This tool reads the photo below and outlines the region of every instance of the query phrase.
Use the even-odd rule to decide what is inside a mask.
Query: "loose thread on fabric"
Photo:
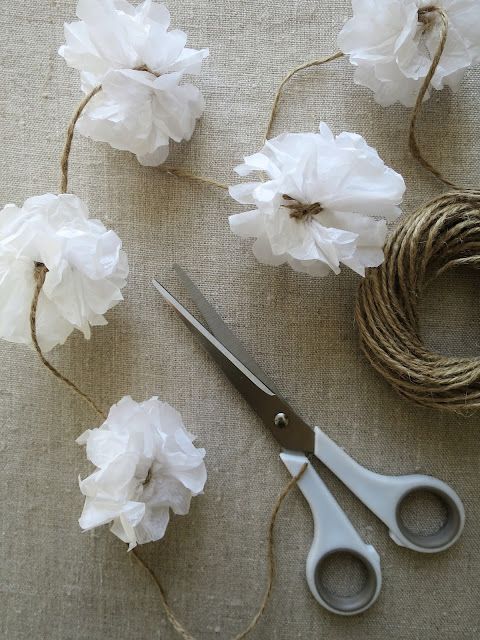
[[[48,361],[43,353],[38,341],[37,332],[37,312],[39,296],[43,287],[48,270],[45,265],[40,263],[35,265],[34,276],[35,286],[30,313],[30,330],[32,342],[35,350],[44,366],[59,380],[68,387],[75,392],[89,404],[101,418],[105,420],[107,416],[87,394],[80,390],[78,386],[60,372]]]
[[[480,191],[471,191],[446,193],[404,218],[387,241],[384,251],[385,257],[382,266],[369,270],[359,287],[355,314],[362,350],[373,367],[405,398],[418,404],[437,409],[467,415],[480,408],[480,358],[448,357],[429,350],[422,341],[419,328],[418,308],[424,291],[432,279],[455,267],[463,266],[480,267]]]
[[[243,640],[257,625],[265,610],[271,594],[276,572],[274,546],[274,533],[276,520],[281,506],[283,502],[294,486],[296,486],[308,467],[308,463],[304,463],[298,474],[291,479],[282,491],[277,498],[269,521],[267,545],[267,584],[259,608],[246,628],[233,638],[233,640]],[[138,553],[138,547],[132,551],[135,558],[147,572],[157,587],[159,591],[163,608],[168,619],[175,631],[185,640],[197,640],[186,629],[178,619],[169,603],[163,586],[158,578],[153,571],[145,562]]]

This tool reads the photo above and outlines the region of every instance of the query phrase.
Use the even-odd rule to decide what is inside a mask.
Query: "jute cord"
[[[446,45],[448,33],[448,17],[445,10],[435,5],[430,5],[419,9],[418,14],[419,21],[425,24],[424,33],[435,25],[435,17],[439,18],[439,28],[440,38],[428,72],[421,86],[410,120],[408,137],[410,150],[414,158],[426,169],[449,187],[458,188],[455,184],[444,176],[422,153],[417,139],[416,130],[419,117],[421,113],[424,98],[439,64]],[[68,126],[66,140],[61,158],[61,174],[60,193],[66,193],[68,189],[68,180],[69,160],[75,128],[79,118],[90,102],[103,88],[99,85],[86,95],[77,107]],[[309,61],[298,66],[289,72],[281,82],[275,94],[269,116],[264,141],[270,138],[283,90],[293,77],[304,70],[323,65],[344,57],[343,52],[338,51],[325,57]],[[229,186],[214,179],[201,176],[182,168],[163,166],[158,169],[164,173],[178,177],[182,177],[213,186],[227,191]],[[135,68],[159,76],[143,65]]]
[[[37,314],[39,298],[48,272],[46,265],[40,263],[35,265],[34,274],[35,287],[30,312],[30,321],[31,337],[34,348],[44,366],[60,381],[76,393],[93,408],[104,421],[107,416],[87,394],[49,362],[43,353],[38,341],[37,332]],[[278,512],[283,501],[293,487],[304,473],[308,465],[305,464],[298,475],[291,480],[277,499],[271,516],[267,542],[268,576],[266,589],[257,612],[246,628],[233,639],[240,640],[247,636],[255,627],[260,619],[267,605],[272,589],[275,572],[274,543],[274,528]],[[64,147],[61,155],[60,166],[61,172],[60,193],[64,194],[68,192],[69,164],[75,130],[77,123],[83,112],[93,98],[102,90],[102,86],[98,86],[86,95],[77,107],[69,123]],[[164,588],[156,575],[135,550],[134,556],[151,577],[158,589],[161,602],[168,620],[177,633],[185,640],[195,640],[178,619],[168,602]],[[199,176],[181,168],[171,167],[161,167],[162,172],[181,178],[185,178],[226,190],[228,186],[212,179]],[[138,67],[137,70],[150,71],[145,67]]]
[[[276,520],[281,506],[287,496],[303,475],[308,467],[308,463],[305,463],[298,474],[291,479],[282,491],[277,498],[269,521],[267,541],[267,584],[261,601],[257,611],[246,628],[237,635],[233,637],[233,640],[241,640],[247,636],[256,627],[266,608],[271,594],[275,577],[276,567],[275,569],[274,535]],[[144,562],[139,554],[138,548],[133,550],[134,556],[149,574],[152,580],[157,586],[160,596],[162,606],[169,621],[177,633],[185,640],[197,640],[186,629],[178,619],[169,603],[163,586],[151,568]]]
[[[301,477],[309,465],[305,463],[297,476],[292,478],[276,500],[270,520],[267,541],[267,561],[268,571],[266,588],[258,609],[251,621],[244,630],[234,637],[234,640],[242,640],[255,628],[264,612],[271,594],[275,575],[274,536],[275,524],[279,510],[285,498]],[[31,308],[30,317],[31,336],[34,347],[41,361],[55,377],[75,392],[93,408],[104,421],[107,415],[97,406],[95,402],[74,383],[56,369],[45,357],[38,343],[36,324],[38,302],[48,269],[44,264],[37,264],[34,271],[35,287]],[[84,110],[90,102],[101,90],[101,85],[91,91],[81,102],[76,109],[68,127],[65,145],[61,157],[61,176],[60,193],[67,193],[68,187],[69,161],[76,124]],[[195,640],[179,620],[168,602],[165,590],[159,579],[138,553],[138,549],[134,549],[134,556],[151,578],[158,589],[161,603],[167,618],[175,631],[185,640]],[[165,167],[164,171],[169,174],[181,178],[185,178],[204,183],[223,189],[229,189],[226,185],[211,179],[196,175],[184,169],[173,167]]]
[[[480,191],[446,193],[403,219],[386,243],[384,263],[378,268],[369,270],[359,289],[355,315],[363,351],[371,364],[402,396],[421,405],[464,414],[480,408],[480,358],[448,357],[431,351],[424,344],[420,336],[418,306],[426,287],[437,276],[452,268],[461,266],[480,267]]]
[[[315,59],[298,66],[289,72],[281,82],[275,94],[267,125],[264,141],[268,140],[271,135],[274,121],[277,114],[279,104],[282,93],[286,85],[295,75],[304,70],[325,64],[340,58],[345,55],[339,51],[320,59]]]
[[[424,168],[455,191],[443,194],[400,221],[384,248],[384,262],[379,268],[369,270],[359,289],[355,314],[362,349],[372,366],[405,398],[423,406],[467,415],[480,408],[480,358],[448,357],[431,351],[423,343],[420,333],[418,307],[422,295],[431,280],[447,270],[457,266],[480,266],[480,191],[473,189],[462,189],[449,180],[422,155],[416,137],[416,126],[424,98],[444,51],[448,30],[448,18],[444,9],[431,5],[419,10],[419,20],[425,23],[425,31],[439,21],[439,41],[431,66],[418,95],[409,127],[409,143],[411,152]]]
[[[439,41],[428,72],[422,84],[415,103],[410,121],[408,138],[410,151],[414,158],[428,171],[449,187],[458,188],[453,182],[448,179],[425,157],[420,149],[416,134],[417,123],[422,109],[423,101],[439,64],[446,45],[448,33],[448,18],[446,13],[442,8],[432,5],[418,9],[419,20],[425,24],[424,33],[434,27],[436,17],[439,21]]]
[[[88,403],[101,418],[106,419],[106,415],[91,398],[69,379],[57,370],[47,359],[43,353],[38,341],[37,332],[37,311],[39,298],[48,270],[44,264],[39,263],[35,265],[34,276],[35,287],[30,312],[30,330],[32,342],[35,350],[44,366],[60,381],[76,393],[84,400]]]
[[[68,180],[69,162],[73,139],[76,125],[82,113],[90,102],[101,90],[101,86],[97,86],[80,102],[75,111],[68,126],[65,144],[61,157],[60,165],[61,171],[60,193],[63,194],[67,193],[68,189]]]
[[[323,211],[323,206],[319,203],[307,204],[303,204],[297,201],[289,196],[284,194],[282,199],[287,200],[288,204],[282,206],[289,210],[289,214],[291,218],[299,220],[305,220],[310,218],[319,214]]]

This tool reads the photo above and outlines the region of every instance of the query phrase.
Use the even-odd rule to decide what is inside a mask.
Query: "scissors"
[[[306,563],[306,576],[309,587],[316,600],[329,611],[343,615],[358,614],[368,609],[378,598],[382,580],[379,555],[373,546],[365,543],[306,456],[314,456],[334,473],[388,528],[391,538],[399,545],[418,552],[433,553],[445,550],[457,541],[463,529],[465,518],[463,504],[454,490],[441,480],[425,475],[388,476],[376,473],[361,466],[336,444],[318,427],[311,427],[297,414],[276,389],[274,384],[248,354],[245,349],[182,268],[175,264],[174,269],[209,327],[209,331],[154,278],[153,285],[173,308],[245,399],[256,412],[282,448],[281,459],[292,476],[298,475],[304,466],[308,466],[297,482],[311,509],[314,525],[314,535]],[[428,535],[421,535],[408,529],[401,519],[401,506],[407,498],[418,491],[428,492],[439,498],[445,507],[446,519],[440,530]],[[347,595],[337,593],[326,585],[325,572],[328,562],[338,554],[349,556],[363,567],[364,581],[356,593]]]

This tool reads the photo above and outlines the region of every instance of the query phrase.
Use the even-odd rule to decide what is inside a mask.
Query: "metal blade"
[[[212,334],[239,360],[260,380],[273,392],[277,395],[280,395],[274,383],[248,353],[242,344],[221,318],[213,306],[209,303],[184,269],[175,263],[173,268],[195,304],[205,320]]]
[[[216,362],[234,385],[260,417],[283,448],[309,453],[314,451],[315,438],[314,432],[293,410],[284,400],[276,395],[235,356],[225,347],[157,281],[153,279],[153,284],[166,301],[170,304],[190,330],[196,335],[203,347]]]

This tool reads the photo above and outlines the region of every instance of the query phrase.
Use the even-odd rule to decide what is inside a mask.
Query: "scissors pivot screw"
[[[274,422],[275,426],[279,428],[283,428],[287,426],[289,421],[288,417],[285,413],[281,412],[277,414],[276,413],[274,420]]]

